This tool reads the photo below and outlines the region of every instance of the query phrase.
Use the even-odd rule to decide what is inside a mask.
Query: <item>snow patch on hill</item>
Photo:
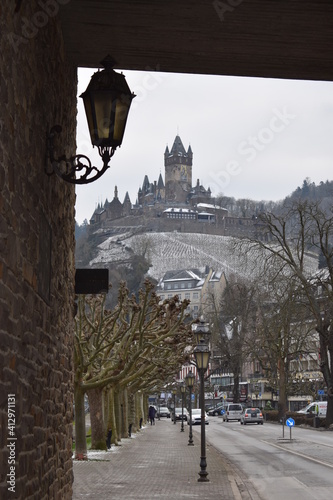
[[[209,266],[215,270],[224,271],[228,276],[231,272],[244,274],[245,270],[240,264],[239,258],[235,256],[231,248],[233,238],[215,235],[184,233],[151,233],[136,235],[126,233],[108,238],[98,246],[98,254],[95,259],[90,262],[91,267],[95,267],[103,263],[122,261],[128,258],[131,252],[140,253],[140,249],[146,248],[146,254],[151,264],[149,275],[158,280],[169,270],[174,270]]]

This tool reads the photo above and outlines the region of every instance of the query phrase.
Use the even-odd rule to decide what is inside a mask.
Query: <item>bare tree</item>
[[[290,372],[291,362],[310,350],[311,334],[313,328],[312,323],[308,321],[308,312],[304,306],[302,298],[302,290],[297,289],[298,281],[282,274],[277,274],[267,269],[266,273],[257,290],[257,314],[256,327],[253,331],[253,335],[249,337],[249,351],[255,359],[259,361],[261,367],[271,386],[272,390],[276,390],[279,394],[278,407],[280,417],[285,416],[287,408],[287,399],[293,385]]]
[[[239,384],[243,366],[246,343],[246,339],[254,325],[255,311],[255,289],[250,283],[235,276],[231,276],[226,285],[221,302],[218,306],[214,300],[214,311],[210,319],[213,326],[213,340],[216,350],[221,353],[221,363],[223,367],[233,373],[234,380],[233,397],[233,402],[239,402],[240,398]]]
[[[324,206],[319,202],[312,202],[301,200],[285,205],[278,216],[271,213],[262,214],[261,218],[265,226],[264,232],[269,235],[267,239],[263,233],[261,240],[256,240],[254,244],[263,248],[272,256],[276,257],[280,260],[282,268],[286,267],[302,289],[308,310],[315,324],[319,336],[320,352],[320,367],[327,387],[328,405],[326,421],[327,426],[333,423],[333,281],[333,252],[332,248],[333,234],[333,216],[331,207]],[[327,266],[319,272],[311,266],[311,257],[318,256],[320,251]],[[267,244],[263,239],[270,240]]]

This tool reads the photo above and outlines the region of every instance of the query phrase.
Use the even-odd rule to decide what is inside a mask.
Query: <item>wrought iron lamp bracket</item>
[[[54,125],[51,129],[47,137],[47,164],[45,168],[46,175],[53,175],[54,173],[67,182],[74,184],[87,184],[93,182],[102,176],[110,166],[109,163],[114,153],[116,148],[100,147],[98,149],[103,162],[103,166],[100,169],[92,165],[91,161],[87,156],[80,154],[74,155],[68,158],[66,155],[62,155],[57,158],[54,157],[55,144],[54,146],[55,138],[62,132],[62,127],[59,125]],[[49,161],[51,164],[51,170],[49,166]],[[79,174],[78,178],[75,174]]]

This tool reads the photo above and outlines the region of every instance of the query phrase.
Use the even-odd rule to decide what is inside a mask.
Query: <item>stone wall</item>
[[[73,151],[75,147],[76,107],[76,69],[67,63],[65,58],[58,14],[60,0],[17,2],[2,0],[0,8],[0,205],[0,479],[0,498],[45,499],[70,499],[72,495],[72,458],[73,328],[74,285],[74,188],[55,176],[47,176],[44,172],[47,128],[58,123],[63,126],[63,145]]]
[[[134,232],[171,232],[194,233],[238,237],[260,237],[260,226],[251,219],[232,218],[232,224],[229,223],[229,218],[220,218],[217,223],[210,223],[206,221],[167,218],[163,216],[158,217],[152,209],[151,213],[146,212],[144,215],[133,215],[112,220],[107,219],[95,224],[90,224],[90,230],[97,233],[100,228],[104,231],[99,234],[102,240],[110,229],[110,234],[126,232],[128,229]]]

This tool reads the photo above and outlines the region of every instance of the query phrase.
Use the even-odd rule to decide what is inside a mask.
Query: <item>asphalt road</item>
[[[333,431],[314,430],[309,428],[292,428],[291,437],[289,428],[285,427],[283,439],[282,425],[267,423],[261,425],[251,424],[244,426],[237,422],[222,422],[221,417],[210,417],[210,422],[206,429],[206,441],[220,451],[241,474],[246,474],[262,500],[314,500],[327,500],[333,498]],[[200,426],[193,426],[194,432],[200,432]],[[209,462],[207,468],[209,473]]]

